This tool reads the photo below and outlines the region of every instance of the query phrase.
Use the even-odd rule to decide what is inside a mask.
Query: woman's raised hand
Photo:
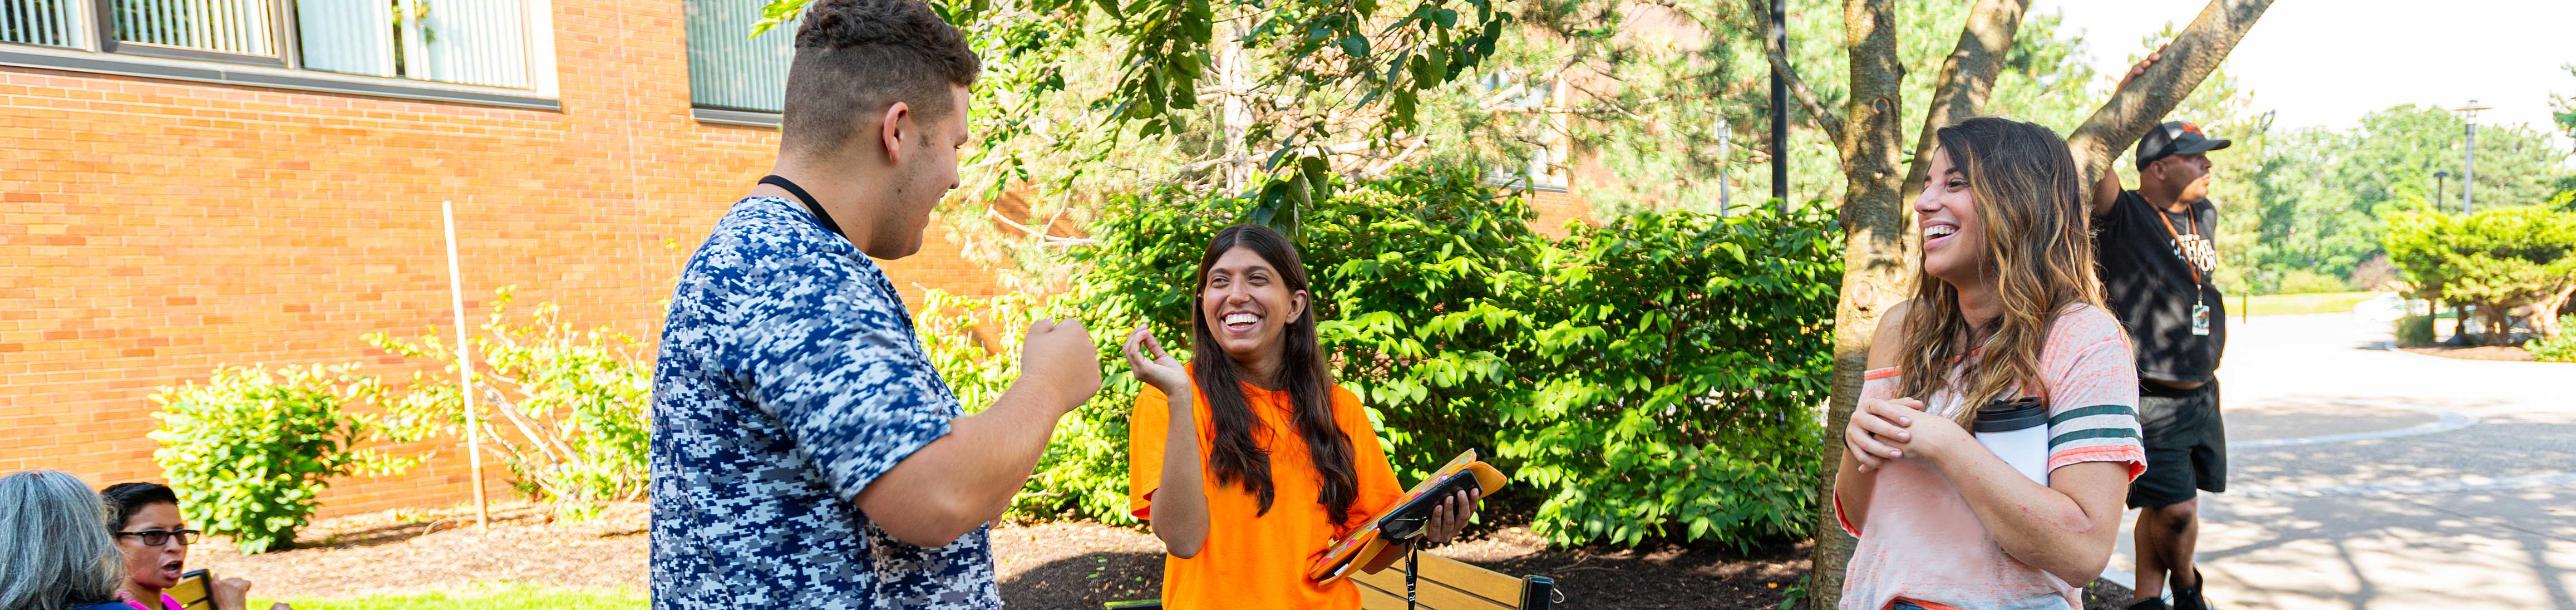
[[[1881,467],[1885,462],[1906,457],[1901,447],[1912,440],[1909,428],[1914,422],[1915,416],[1922,415],[1923,403],[1907,397],[1889,400],[1865,398],[1860,401],[1847,424],[1844,436],[1847,451],[1860,463],[1859,469],[1864,472]]]
[[[1130,333],[1123,343],[1122,351],[1132,370],[1135,378],[1151,385],[1168,395],[1175,395],[1179,392],[1187,390],[1189,382],[1187,369],[1166,351],[1145,327],[1140,327]]]

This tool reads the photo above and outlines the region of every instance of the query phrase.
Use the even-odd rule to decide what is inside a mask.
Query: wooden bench
[[[1418,564],[1420,577],[1414,580],[1414,608],[1421,610],[1552,610],[1556,597],[1553,579],[1544,576],[1514,577],[1429,553],[1416,553],[1414,559]],[[1351,578],[1360,590],[1362,610],[1406,610],[1406,562],[1399,563],[1376,574],[1358,573]],[[1156,600],[1106,603],[1105,610],[1158,610],[1162,607]]]
[[[1413,562],[1400,562],[1376,574],[1356,573],[1351,578],[1360,586],[1363,610],[1407,610],[1405,571],[1410,563],[1418,562],[1419,576],[1414,582],[1414,607],[1423,610],[1550,610],[1556,596],[1553,579],[1543,576],[1515,577],[1429,553],[1414,553]]]

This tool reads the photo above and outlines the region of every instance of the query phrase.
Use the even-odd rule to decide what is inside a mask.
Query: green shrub
[[[2352,289],[2350,280],[2318,272],[2301,269],[2294,269],[2283,273],[2272,294],[2300,294],[2344,292]]]
[[[2390,216],[2383,238],[2392,262],[2420,287],[2417,296],[2439,302],[2468,304],[2483,312],[2506,312],[2530,305],[2550,303],[2576,285],[2576,212],[2562,212],[2534,205],[2486,210],[2470,216],[2426,211],[2404,212]],[[2507,341],[2509,321],[2500,315],[2480,315],[2485,322],[2484,336],[2491,342]],[[2535,312],[2530,320],[2534,327],[2546,326],[2554,312]]]
[[[371,418],[349,413],[349,407],[373,402],[382,392],[375,378],[356,375],[354,365],[286,367],[272,373],[259,366],[217,368],[204,386],[191,381],[179,386],[161,386],[150,398],[163,408],[154,415],[163,423],[148,436],[162,446],[153,455],[178,495],[184,516],[207,533],[232,537],[242,554],[255,554],[286,547],[319,507],[318,497],[331,478],[362,473],[391,473],[411,463],[356,447],[380,430]]]
[[[2525,347],[2536,359],[2544,361],[2576,363],[2576,315],[2569,315],[2558,318],[2558,333],[2552,337],[2531,340],[2526,343]]]
[[[1319,331],[1341,383],[1361,395],[1402,480],[1412,481],[1463,449],[1478,449],[1516,479],[1496,501],[1536,509],[1536,529],[1560,544],[1664,536],[1738,543],[1806,535],[1823,445],[1812,409],[1824,401],[1830,370],[1828,341],[1839,276],[1838,238],[1825,215],[1719,217],[1682,213],[1640,213],[1557,241],[1530,232],[1531,210],[1521,198],[1501,196],[1475,172],[1407,170],[1382,180],[1340,186],[1304,211],[1300,250],[1314,274]],[[1071,291],[1044,302],[934,298],[922,316],[924,340],[961,395],[1000,391],[1023,321],[1008,310],[1080,313],[1101,341],[1107,383],[1099,396],[1069,417],[1017,508],[1025,514],[1069,514],[1125,523],[1125,420],[1137,390],[1115,348],[1127,330],[1146,325],[1167,342],[1185,342],[1195,264],[1209,237],[1253,207],[1247,200],[1164,190],[1115,197],[1091,232],[1100,243],[1067,255],[1081,269]],[[993,344],[957,339],[998,327]]]
[[[1829,216],[1808,210],[1782,216],[1761,211],[1728,219],[1687,213],[1634,214],[1601,228],[1577,228],[1528,306],[1534,323],[1515,362],[1534,374],[1531,401],[1507,401],[1500,453],[1522,459],[1521,479],[1550,492],[1533,528],[1561,543],[1600,539],[1632,545],[1648,535],[1709,540],[1743,546],[1762,540],[1806,536],[1817,498],[1810,492],[1827,456],[1815,409],[1827,399],[1832,365],[1829,344],[1841,273],[1839,233]]]
[[[517,324],[507,318],[513,287],[498,290],[491,312],[473,339],[480,441],[510,470],[515,489],[550,502],[559,513],[578,520],[593,515],[603,502],[641,499],[649,490],[651,364],[635,339],[604,327],[583,331],[562,320],[558,305],[543,303]],[[458,387],[458,365],[456,352],[433,330],[408,342],[380,333],[366,335],[368,343],[405,358],[424,358],[443,365],[439,375],[415,372],[402,395],[390,403],[409,436],[463,437],[466,423]]]
[[[980,411],[991,406],[1017,376],[1017,358],[1024,333],[1033,315],[1084,319],[1104,362],[1118,362],[1119,376],[1104,376],[1104,391],[1061,420],[1032,477],[1016,497],[1007,515],[1017,518],[1052,517],[1088,517],[1118,525],[1137,521],[1127,514],[1126,412],[1141,384],[1125,376],[1116,352],[1125,333],[1135,327],[1131,319],[1097,311],[1074,315],[1074,307],[1088,292],[1077,290],[1043,299],[1018,291],[981,299],[930,290],[914,320],[927,356],[968,412]]]
[[[2408,315],[2401,318],[2395,322],[2394,337],[2399,346],[2422,346],[2434,343],[2436,331],[2433,317],[2428,315]]]

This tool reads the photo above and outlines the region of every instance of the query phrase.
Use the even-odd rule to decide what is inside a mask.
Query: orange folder
[[[1428,506],[1407,510],[1417,499],[1444,488],[1456,489],[1459,485],[1472,485],[1478,489],[1477,498],[1489,497],[1506,482],[1505,476],[1491,466],[1478,460],[1476,451],[1468,450],[1416,485],[1357,530],[1333,541],[1319,560],[1308,569],[1307,577],[1325,584],[1347,577],[1351,568],[1357,566],[1364,572],[1374,574],[1384,569],[1403,556],[1403,541],[1390,541],[1384,535],[1389,527],[1409,528],[1429,515]]]

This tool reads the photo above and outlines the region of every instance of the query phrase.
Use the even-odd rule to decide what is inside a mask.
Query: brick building
[[[329,0],[0,0],[0,319],[0,472],[29,468],[65,469],[98,484],[161,478],[152,458],[152,388],[203,377],[217,364],[369,362],[370,372],[394,378],[409,369],[359,340],[366,332],[413,334],[451,322],[441,201],[455,203],[463,283],[477,321],[493,288],[517,284],[521,303],[559,301],[575,324],[612,326],[650,341],[681,257],[769,165],[785,36],[743,40],[757,0],[396,0]],[[470,498],[462,455],[451,447],[405,476],[338,481],[325,497],[325,515],[455,503]],[[885,265],[917,305],[916,285],[986,295],[998,286],[936,229],[921,254]],[[1560,193],[1541,198],[1549,227],[1580,208]]]

